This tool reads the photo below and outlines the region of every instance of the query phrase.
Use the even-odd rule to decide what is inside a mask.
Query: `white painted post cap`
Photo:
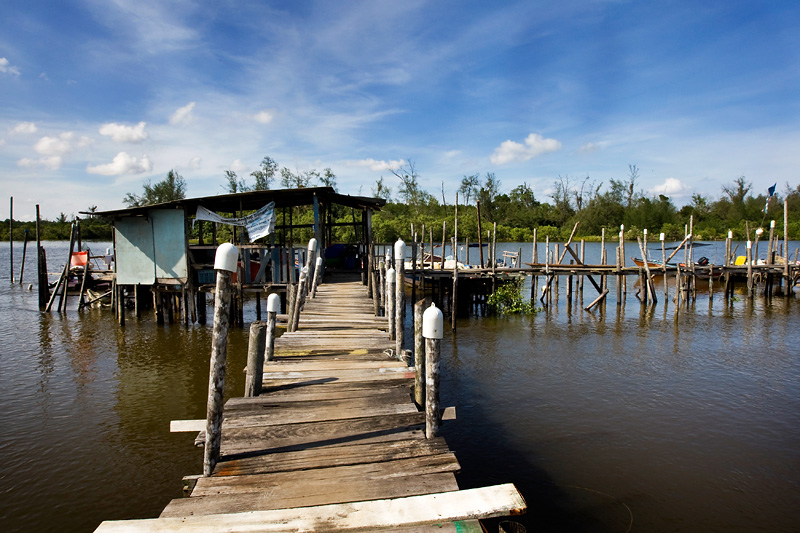
[[[237,248],[232,243],[223,243],[216,249],[214,269],[217,270],[222,270],[230,272],[234,272],[237,270],[237,266],[239,253]]]
[[[665,241],[665,233],[663,232],[661,232],[659,237],[660,241]]]
[[[402,239],[398,239],[394,245],[395,256],[395,260],[403,260],[405,256],[405,251],[406,245]]]
[[[320,267],[322,264],[322,259],[321,257],[317,257],[315,263],[316,263],[316,267]]]
[[[315,238],[311,238],[309,241],[308,246],[308,250],[316,251],[318,246],[317,241]]]
[[[733,235],[732,230],[729,230],[728,233],[728,239],[732,239]]]
[[[646,227],[643,231],[644,236],[646,237],[648,233],[648,231]]]
[[[443,339],[443,316],[442,311],[435,306],[435,304],[431,304],[429,308],[424,311],[423,316],[423,327],[422,334],[424,338],[433,339]]]
[[[386,271],[386,276],[389,278],[393,279],[396,274],[395,268],[391,267]]]
[[[772,221],[771,219],[770,227],[773,228],[775,227],[775,223],[776,225],[774,218]]]
[[[274,293],[268,296],[267,303],[267,311],[269,312],[280,313],[280,299],[278,294]]]
[[[748,240],[746,243],[746,247],[747,249],[751,249],[752,247],[752,241]]]
[[[758,228],[755,233],[759,236],[763,234],[764,231],[763,228]]]

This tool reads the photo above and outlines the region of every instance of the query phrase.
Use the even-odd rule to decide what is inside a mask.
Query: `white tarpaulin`
[[[253,213],[244,217],[236,218],[223,217],[199,205],[194,220],[204,220],[231,225],[246,227],[251,242],[274,232],[275,219],[274,202],[270,203]]]

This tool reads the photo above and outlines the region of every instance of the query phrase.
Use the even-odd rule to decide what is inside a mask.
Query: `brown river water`
[[[631,277],[627,298],[617,306],[613,279],[609,281],[610,301],[589,313],[565,301],[563,284],[560,299],[551,308],[528,317],[479,317],[459,319],[457,332],[443,339],[442,404],[456,406],[458,420],[445,423],[443,433],[463,466],[458,478],[462,488],[514,481],[528,500],[529,513],[519,520],[531,531],[663,532],[752,531],[800,531],[800,292],[790,299],[737,296],[727,301],[719,290],[710,301],[707,290],[700,290],[694,304],[677,312],[671,299],[644,310],[633,294]],[[9,283],[8,245],[0,249],[0,417],[0,530],[5,531],[91,531],[103,520],[157,516],[170,499],[181,496],[181,476],[202,472],[202,451],[193,446],[194,433],[169,434],[169,420],[204,418],[211,336],[210,326],[156,325],[149,315],[137,321],[130,314],[125,328],[118,328],[110,310],[75,311],[74,297],[66,314],[38,312],[36,289]],[[243,394],[247,328],[230,331],[226,396]],[[67,243],[45,243],[52,272],[66,255]],[[35,283],[32,246],[28,251],[25,279]],[[719,245],[702,252],[718,263]],[[245,322],[256,320],[252,304],[245,312]],[[595,297],[587,282],[583,306]],[[13,260],[19,265],[22,244],[16,243]],[[590,243],[587,258],[600,247]],[[108,244],[89,245],[102,251]]]

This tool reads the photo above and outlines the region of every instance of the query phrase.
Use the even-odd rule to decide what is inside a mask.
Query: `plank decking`
[[[414,369],[386,355],[395,344],[386,331],[386,318],[377,318],[361,282],[344,280],[320,285],[315,298],[306,301],[297,331],[283,334],[275,343],[276,360],[265,363],[262,395],[254,398],[231,398],[225,405],[220,458],[212,476],[198,478],[190,497],[172,500],[157,519],[104,522],[97,531],[326,531],[349,530],[482,531],[477,519],[524,513],[526,504],[512,484],[459,492],[455,476],[461,466],[442,438],[424,439],[424,413],[419,412],[412,398]]]

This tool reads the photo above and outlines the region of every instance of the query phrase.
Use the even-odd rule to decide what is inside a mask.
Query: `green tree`
[[[170,170],[164,179],[152,185],[148,180],[143,186],[143,191],[142,195],[137,195],[133,193],[127,193],[123,201],[130,207],[137,207],[184,199],[186,195],[186,183],[183,177],[174,170]]]
[[[470,205],[470,199],[476,197],[478,192],[479,178],[479,174],[472,174],[474,175],[464,176],[461,181],[461,185],[459,191],[464,199],[464,205]]]
[[[278,166],[276,162],[272,158],[265,156],[262,160],[259,169],[251,172],[251,175],[255,181],[252,190],[268,190],[272,181],[274,180],[277,172]]]

